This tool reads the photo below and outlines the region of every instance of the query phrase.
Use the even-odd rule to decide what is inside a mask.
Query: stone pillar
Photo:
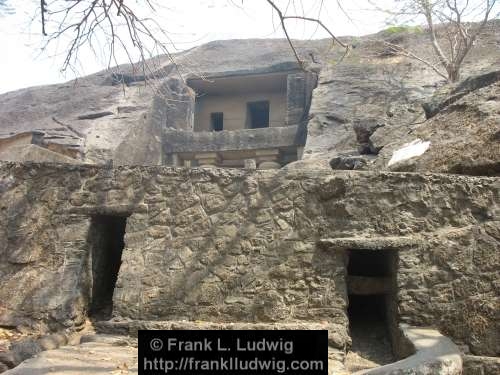
[[[256,168],[256,160],[254,159],[245,159],[244,162],[244,168],[247,169],[255,170]]]
[[[197,153],[193,156],[198,162],[199,166],[204,167],[210,167],[217,166],[220,160],[218,153],[214,152],[204,152],[202,153]]]
[[[277,169],[281,168],[281,164],[279,162],[280,157],[280,153],[279,149],[267,149],[263,150],[256,150],[256,160],[258,164],[258,169]]]
[[[286,125],[298,124],[303,118],[306,105],[306,77],[305,73],[301,72],[299,73],[289,74],[287,77],[286,109],[286,117],[285,121]]]
[[[172,166],[176,167],[181,165],[180,159],[178,154],[172,154]]]
[[[297,160],[301,160],[303,156],[304,152],[304,146],[298,146],[297,149]]]

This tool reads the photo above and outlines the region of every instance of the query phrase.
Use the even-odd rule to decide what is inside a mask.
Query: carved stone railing
[[[297,146],[304,146],[306,137],[305,130],[301,125],[292,125],[290,126],[240,130],[213,132],[193,132],[167,128],[163,132],[163,148],[165,154],[200,152],[209,152],[253,150]]]

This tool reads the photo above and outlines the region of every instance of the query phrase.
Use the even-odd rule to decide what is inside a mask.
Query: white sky
[[[97,56],[89,50],[82,50],[79,55],[79,65],[76,72],[60,73],[63,61],[64,42],[53,46],[50,51],[40,52],[42,42],[40,21],[36,14],[40,0],[6,0],[16,10],[14,14],[0,16],[0,93],[30,86],[63,82],[79,76],[86,75],[107,68],[107,62],[101,52]],[[161,5],[153,16],[168,30],[171,38],[179,49],[186,49],[213,40],[247,38],[283,38],[283,33],[278,26],[268,3],[264,0],[206,0],[155,0]],[[374,11],[370,3],[375,3],[380,7],[387,9],[397,0],[295,0],[296,4],[303,4],[304,10],[298,8],[297,13],[317,17],[319,3],[323,3],[321,19],[336,35],[362,35],[377,32],[386,26],[384,13]],[[303,39],[328,37],[325,33],[312,24],[301,21],[289,21],[288,26],[292,38]],[[145,0],[127,0],[132,5]],[[276,0],[281,5],[294,0]],[[343,5],[345,13],[336,5],[338,1]],[[129,62],[123,55],[119,63]],[[293,7],[288,14],[294,13]]]

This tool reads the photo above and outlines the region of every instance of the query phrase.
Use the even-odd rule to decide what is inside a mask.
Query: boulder
[[[454,103],[469,93],[487,86],[491,85],[496,82],[500,81],[500,70],[499,70],[469,77],[461,82],[454,85],[445,86],[435,92],[431,100],[422,104],[427,119],[431,118],[450,105]]]
[[[374,168],[387,169],[395,171],[431,172],[495,176],[500,175],[500,143],[498,134],[500,125],[500,80],[492,84],[470,92],[464,95],[452,104],[450,103],[437,114],[429,119],[406,130],[402,135],[384,146],[374,164]],[[389,163],[396,153],[403,149],[405,145],[412,142],[419,138],[423,143],[430,142],[428,149],[420,155],[405,160],[399,163]],[[385,132],[386,128],[379,128],[375,132],[370,139],[376,143],[382,135],[378,132]],[[496,77],[496,71],[491,75],[485,77]],[[383,138],[391,135],[386,133]]]
[[[330,160],[330,165],[332,169],[337,170],[363,170],[368,169],[368,158],[361,156],[338,156]]]

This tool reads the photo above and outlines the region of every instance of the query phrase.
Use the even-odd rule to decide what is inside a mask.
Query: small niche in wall
[[[92,217],[91,222],[91,227],[89,232],[90,252],[91,285],[89,307],[89,316],[95,319],[108,319],[112,316],[113,300],[113,295],[121,263],[122,254],[124,247],[124,239],[127,217],[125,216],[97,215]]]

